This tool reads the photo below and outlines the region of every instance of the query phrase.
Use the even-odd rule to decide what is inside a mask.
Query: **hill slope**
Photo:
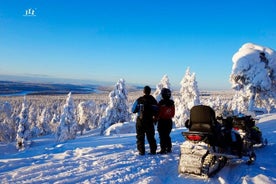
[[[55,144],[53,136],[44,137],[34,140],[31,147],[25,151],[17,152],[13,144],[3,145],[0,144],[0,179],[1,183],[144,183],[207,183],[241,183],[245,184],[258,183],[276,183],[276,114],[262,116],[258,125],[262,131],[264,137],[268,139],[269,143],[267,147],[261,148],[256,148],[257,159],[255,164],[250,166],[246,165],[244,161],[231,161],[217,174],[213,178],[205,179],[200,179],[184,175],[179,175],[177,170],[179,155],[179,148],[184,140],[181,134],[182,129],[174,129],[171,135],[173,143],[173,153],[165,155],[149,155],[141,156],[136,153],[136,141],[135,134],[124,134],[113,136],[99,136],[92,132],[74,140],[59,144]],[[158,133],[156,137],[158,141]]]

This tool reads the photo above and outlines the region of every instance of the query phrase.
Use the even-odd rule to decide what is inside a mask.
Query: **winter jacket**
[[[138,117],[141,119],[145,119],[149,120],[153,119],[153,117],[157,115],[158,109],[157,102],[155,98],[151,95],[145,95],[143,96],[138,98],[134,103],[132,107],[132,112],[134,113],[138,113]]]
[[[158,119],[166,120],[169,119],[173,118],[175,114],[175,108],[174,101],[170,99],[162,99],[158,104],[159,111],[158,115]]]

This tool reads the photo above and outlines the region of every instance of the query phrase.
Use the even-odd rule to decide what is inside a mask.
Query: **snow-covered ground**
[[[33,140],[32,146],[23,151],[18,152],[15,148],[14,144],[0,144],[0,183],[138,183],[144,184],[151,183],[157,184],[162,183],[219,183],[224,184],[229,183],[240,183],[245,184],[258,183],[276,183],[276,114],[268,114],[260,117],[258,125],[263,133],[263,137],[268,138],[268,145],[263,148],[256,148],[257,159],[255,164],[249,166],[244,163],[246,159],[231,161],[218,173],[214,177],[206,179],[201,179],[186,175],[179,175],[177,170],[180,150],[179,149],[184,140],[180,133],[186,129],[174,129],[171,135],[173,143],[173,153],[164,155],[149,155],[141,156],[137,154],[135,133],[121,134],[117,134],[110,136],[99,136],[94,131],[65,143],[55,143],[54,136],[46,136]],[[158,140],[158,133],[155,138]]]

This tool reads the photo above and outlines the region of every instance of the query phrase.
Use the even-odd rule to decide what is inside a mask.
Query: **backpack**
[[[160,104],[159,107],[159,119],[170,119],[174,117],[175,113],[175,107],[173,103],[172,102],[169,104]]]
[[[155,114],[156,111],[154,107],[155,107],[152,100],[151,99],[146,97],[143,97],[138,100],[138,110],[139,118],[142,119],[152,119]]]

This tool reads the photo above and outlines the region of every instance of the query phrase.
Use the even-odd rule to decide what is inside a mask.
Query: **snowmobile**
[[[244,145],[242,138],[238,132],[233,130],[230,123],[224,122],[225,126],[217,121],[215,114],[215,112],[211,107],[203,105],[199,105],[193,107],[190,112],[190,119],[185,122],[185,126],[190,130],[187,132],[182,132],[182,134],[186,139],[180,147],[181,152],[179,161],[178,170],[179,174],[191,174],[205,177],[209,177],[216,173],[223,168],[229,159],[240,159],[244,156],[247,156],[249,158],[247,162],[249,164],[254,163],[256,156],[252,147],[248,145]],[[227,121],[231,121],[231,119],[227,119]]]

